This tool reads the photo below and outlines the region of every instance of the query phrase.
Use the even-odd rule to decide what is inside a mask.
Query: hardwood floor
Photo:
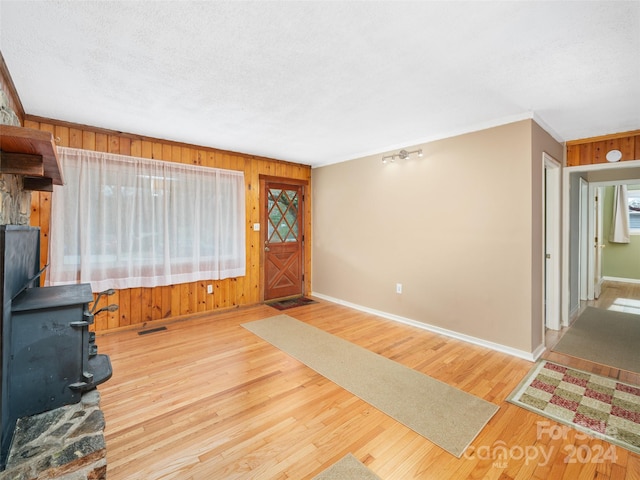
[[[98,336],[99,351],[110,355],[114,370],[113,378],[99,387],[107,424],[108,480],[194,479],[309,479],[350,452],[385,480],[433,479],[640,479],[640,456],[566,429],[566,435],[550,435],[547,427],[557,424],[504,401],[531,367],[533,363],[327,302],[321,302],[281,312],[267,306],[259,306],[167,324],[167,330],[142,336],[132,329]],[[265,342],[242,327],[241,323],[283,313],[308,323],[498,405],[500,409],[472,444],[475,450],[458,459]],[[614,452],[615,459],[589,454],[589,461],[572,454],[579,446],[583,452]],[[491,458],[502,446],[510,452],[505,459]]]

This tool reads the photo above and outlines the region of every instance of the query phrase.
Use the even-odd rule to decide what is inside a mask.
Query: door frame
[[[544,297],[545,327],[554,330],[560,330],[561,278],[561,240],[560,236],[561,190],[561,163],[544,151],[543,160],[545,191],[543,198],[543,211],[544,219],[543,226],[544,232],[543,236],[545,248],[544,257]]]
[[[578,210],[579,212],[579,260],[578,264],[579,286],[579,298],[582,302],[588,300],[588,271],[587,267],[588,263],[589,247],[589,210],[588,206],[589,192],[589,184],[584,178],[579,177],[579,186],[580,190]]]
[[[593,267],[589,272],[587,279],[588,285],[588,292],[587,299],[592,300],[596,299],[600,296],[601,286],[604,279],[602,275],[602,251],[605,246],[603,234],[603,205],[604,187],[623,185],[636,185],[640,184],[640,178],[628,178],[626,179],[599,181],[589,183],[590,190],[597,192],[598,200],[597,208],[590,209],[590,220],[597,230],[598,243],[592,246],[588,253],[588,265]]]
[[[602,220],[603,210],[603,186],[602,182],[588,182],[587,233],[587,241],[585,242],[587,247],[587,300],[595,300],[600,296],[602,279],[602,248],[604,247],[603,238],[603,224]]]
[[[265,203],[268,199],[263,195],[267,183],[277,183],[296,186],[300,186],[302,190],[301,226],[303,238],[301,253],[302,257],[301,261],[302,265],[302,295],[306,295],[309,282],[307,275],[307,259],[309,254],[308,245],[310,245],[307,223],[308,207],[309,203],[308,194],[309,181],[300,179],[259,174],[259,199],[258,203],[260,227],[260,242],[258,246],[260,253],[260,265],[259,298],[262,304],[265,300],[265,290],[266,286],[265,273],[265,252],[263,247],[267,238],[267,219],[265,216]]]
[[[612,171],[615,176],[615,171],[634,168],[640,168],[640,160],[634,160],[616,163],[581,165],[563,168],[562,195],[562,299],[561,326],[568,326],[571,319],[570,293],[571,289],[570,266],[570,237],[569,232],[570,226],[571,212],[575,211],[577,215],[581,215],[580,211],[575,209],[579,208],[579,205],[570,205],[570,194],[571,174],[576,173],[583,173],[588,174],[591,172]],[[628,180],[612,180],[610,184],[620,183]],[[584,274],[587,269],[582,265],[579,270]],[[581,282],[580,277],[573,281]],[[574,246],[574,248],[579,248],[579,246]],[[586,244],[589,244],[588,238]]]

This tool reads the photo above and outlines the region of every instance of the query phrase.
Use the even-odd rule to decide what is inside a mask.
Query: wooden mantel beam
[[[0,173],[5,174],[13,174],[34,176],[39,177],[44,176],[44,164],[43,155],[19,153],[0,151]]]

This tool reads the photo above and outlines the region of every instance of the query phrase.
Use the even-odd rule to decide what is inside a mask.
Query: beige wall
[[[528,120],[421,145],[425,157],[383,165],[378,155],[314,169],[313,224],[314,237],[312,286],[315,293],[489,341],[526,352],[532,352],[540,343],[541,331],[541,261],[532,257],[542,254],[541,206],[542,156],[538,150],[549,143],[535,122]],[[562,147],[553,141],[555,149],[549,153],[561,160]],[[403,294],[395,294],[396,283],[403,283]],[[533,212],[541,218],[532,222]]]
[[[532,270],[531,327],[531,348],[535,349],[544,342],[544,265],[545,261],[544,240],[544,214],[543,210],[544,180],[544,163],[543,156],[545,152],[561,164],[563,163],[564,147],[536,123],[532,121],[531,126],[532,131],[531,148],[532,155],[531,159],[532,171],[532,245],[531,254]],[[561,229],[560,225],[556,226]]]

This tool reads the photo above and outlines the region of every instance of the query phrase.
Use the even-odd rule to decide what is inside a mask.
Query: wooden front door
[[[303,266],[303,247],[304,235],[302,214],[303,210],[303,186],[273,181],[266,181],[264,189],[264,217],[267,227],[264,231],[264,300],[270,300],[303,294],[304,277]]]

